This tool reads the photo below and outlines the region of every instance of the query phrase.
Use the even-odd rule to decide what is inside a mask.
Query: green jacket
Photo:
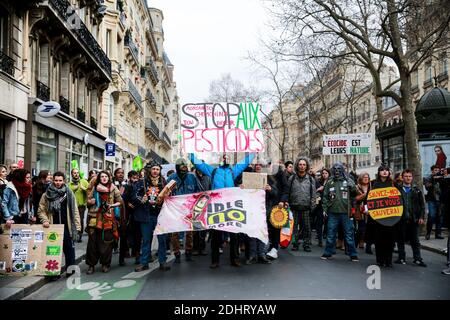
[[[77,186],[71,181],[68,183],[69,187],[73,192],[75,196],[77,204],[78,207],[87,205],[87,190],[89,186],[89,182],[88,181],[84,179],[80,179],[80,180]]]
[[[346,213],[350,214],[351,209],[354,198],[357,194],[356,187],[354,183],[351,179],[345,180],[342,178],[336,179],[331,177],[326,184],[324,188],[323,196],[322,200],[324,213]]]

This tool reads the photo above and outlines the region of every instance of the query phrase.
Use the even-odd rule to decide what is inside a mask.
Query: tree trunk
[[[422,179],[422,168],[419,151],[418,142],[417,124],[414,112],[415,110],[412,100],[411,87],[411,81],[409,76],[401,75],[401,87],[400,87],[402,98],[402,103],[401,107],[402,115],[405,127],[405,133],[404,137],[405,141],[405,151],[407,158],[409,168],[413,171],[415,184],[416,183],[421,189],[423,184]]]

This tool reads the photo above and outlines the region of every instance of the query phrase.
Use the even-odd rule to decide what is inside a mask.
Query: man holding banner
[[[242,173],[248,166],[256,155],[255,153],[247,154],[244,159],[233,167],[229,166],[229,160],[226,154],[223,154],[219,167],[214,167],[201,160],[197,159],[195,155],[191,153],[190,158],[191,162],[197,167],[195,168],[211,178],[212,190],[235,187],[234,179]],[[212,261],[210,268],[215,268],[219,267],[219,258],[220,256],[219,249],[223,235],[223,231],[211,230],[211,235],[212,239],[211,243]],[[238,234],[232,233],[230,235],[230,260],[232,266],[240,267],[240,263],[238,259]]]

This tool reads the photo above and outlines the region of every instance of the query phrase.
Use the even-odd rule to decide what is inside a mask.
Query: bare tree
[[[442,45],[442,41],[446,41],[449,32],[450,14],[450,2],[446,0],[437,0],[432,2],[420,0],[303,0],[274,0],[276,7],[275,13],[281,23],[282,33],[278,45],[283,48],[280,52],[290,59],[307,59],[312,57],[309,47],[319,47],[321,56],[333,58],[350,55],[357,59],[370,72],[373,79],[373,92],[377,98],[377,106],[381,106],[380,97],[392,97],[400,107],[405,125],[405,142],[409,166],[416,172],[418,183],[422,181],[418,144],[417,129],[411,90],[411,75],[424,60],[428,58],[435,48]],[[380,77],[380,69],[387,60],[395,65],[400,78],[387,86],[383,86]],[[393,83],[400,83],[400,92],[393,89]],[[382,113],[377,109],[379,119],[382,119]]]
[[[288,134],[296,135],[296,132],[289,132],[289,126],[298,121],[295,111],[288,110],[288,106],[296,103],[297,97],[295,93],[298,89],[298,82],[300,73],[299,69],[283,62],[282,56],[274,53],[268,45],[261,40],[260,41],[262,49],[258,54],[250,52],[248,54],[247,59],[254,67],[261,78],[267,82],[267,88],[261,92],[261,95],[267,103],[274,107],[270,113],[262,111],[265,119],[266,128],[266,137],[270,140],[274,142],[281,156],[280,160],[284,162],[288,156],[287,151],[288,148],[292,150],[295,148],[294,143],[289,141]],[[292,158],[297,155],[290,154]]]
[[[227,73],[228,74],[224,74],[218,79],[211,81],[209,89],[209,95],[208,99],[211,101],[229,102],[252,101],[259,101],[259,95],[258,91],[254,88],[246,88],[242,82],[238,80],[232,78],[231,74]]]

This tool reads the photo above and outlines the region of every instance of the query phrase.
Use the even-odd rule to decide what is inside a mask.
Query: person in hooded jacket
[[[172,195],[182,195],[195,193],[205,191],[200,181],[194,173],[188,171],[188,160],[181,158],[177,159],[175,164],[176,172],[169,177],[167,182],[174,180],[176,183],[175,189],[172,191]],[[193,231],[186,231],[185,255],[186,261],[193,261],[192,257],[193,245]],[[172,245],[175,256],[175,263],[181,263],[180,242],[180,233],[172,233]]]
[[[299,157],[295,163],[294,167],[295,173],[289,179],[283,190],[279,205],[280,208],[290,206],[294,216],[293,246],[292,251],[299,251],[299,245],[300,227],[303,229],[303,247],[305,252],[311,252],[311,233],[310,212],[316,207],[316,180],[309,174],[310,168],[309,160],[305,157]]]
[[[212,190],[235,187],[235,179],[249,166],[256,154],[252,153],[246,155],[243,160],[233,166],[230,166],[229,159],[226,154],[223,154],[219,166],[215,167],[200,160],[193,154],[190,154],[190,160],[195,165],[197,170],[199,170],[211,178]],[[218,230],[210,230],[211,240],[212,261],[210,268],[214,269],[219,267],[219,262],[220,254],[219,250],[223,237],[223,232]],[[238,259],[238,234],[230,233],[230,255],[231,265],[234,266],[239,267],[240,263]]]
[[[36,220],[34,213],[32,198],[32,192],[31,175],[29,171],[24,169],[15,169],[11,176],[11,181],[6,186],[3,195],[1,206],[2,206],[3,218],[8,226],[13,223],[28,224],[31,219],[34,223]]]
[[[323,214],[328,217],[327,239],[325,249],[321,258],[325,260],[330,258],[335,254],[337,229],[339,225],[343,225],[346,243],[351,260],[357,262],[358,260],[354,239],[354,227],[353,222],[350,218],[353,200],[357,193],[356,187],[352,179],[346,175],[344,166],[338,162],[331,167],[331,175],[326,184],[323,191],[322,205],[323,209]]]

